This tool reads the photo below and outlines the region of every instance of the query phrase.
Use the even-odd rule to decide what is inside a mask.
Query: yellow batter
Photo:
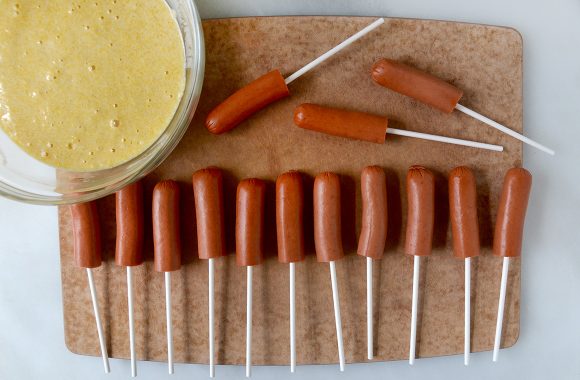
[[[166,128],[173,116],[183,93],[185,80],[185,61],[182,37],[171,11],[164,0],[95,0],[91,1],[79,0],[0,0],[0,126],[8,136],[29,154],[47,164],[71,170],[86,171],[108,168],[118,165],[138,155],[154,142]]]

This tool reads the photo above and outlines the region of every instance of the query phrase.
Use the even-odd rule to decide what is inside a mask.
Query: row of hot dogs
[[[226,255],[222,171],[211,167],[194,172],[192,179],[195,202],[199,258],[210,261],[210,369],[213,376],[213,260]],[[340,319],[340,310],[334,263],[344,257],[341,228],[341,193],[339,175],[327,172],[316,176],[313,189],[314,242],[318,261],[330,263],[333,290],[340,365],[344,369],[344,357]],[[237,187],[235,236],[236,244],[236,258],[238,265],[248,267],[248,310],[247,375],[251,364],[251,267],[263,262],[264,216],[266,186],[264,181],[252,178],[242,180]],[[304,260],[304,193],[302,176],[297,170],[281,174],[276,181],[276,219],[279,262],[290,263],[290,284],[293,288],[294,263]],[[415,278],[419,270],[419,258],[431,254],[435,207],[435,177],[427,168],[413,165],[407,173],[407,219],[405,252],[415,257]],[[155,270],[166,273],[166,280],[170,279],[169,273],[179,269],[181,265],[179,186],[175,181],[168,180],[157,183],[153,191],[152,210]],[[493,248],[494,254],[505,258],[518,257],[521,252],[524,221],[531,185],[531,174],[524,169],[514,168],[506,173],[497,215]],[[466,270],[470,258],[479,255],[480,248],[477,209],[476,177],[468,167],[457,167],[449,173],[449,203],[455,256],[466,260]],[[372,260],[382,259],[387,235],[387,195],[386,178],[383,169],[377,166],[363,168],[361,176],[362,224],[357,253],[367,258],[367,265],[371,265],[370,277],[366,280],[372,284]],[[116,196],[117,239],[115,260],[118,265],[130,268],[143,262],[144,219],[142,184],[137,182],[119,191]],[[71,205],[73,224],[75,264],[83,268],[94,268],[101,264],[101,249],[98,214],[95,202]],[[413,317],[410,346],[410,361],[414,361],[416,325],[418,281],[414,281],[413,298]],[[168,361],[172,372],[171,318],[168,313]],[[372,326],[369,326],[369,358],[372,358]],[[501,316],[497,316],[500,331],[496,331],[496,351],[499,347],[498,332],[501,337]],[[295,347],[291,347],[291,365],[295,366]],[[466,356],[469,352],[469,343],[466,339]],[[102,344],[103,358],[107,356]],[[367,305],[372,316],[372,305]]]

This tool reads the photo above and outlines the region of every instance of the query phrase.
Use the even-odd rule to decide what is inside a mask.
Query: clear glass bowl
[[[110,169],[88,172],[74,172],[51,167],[29,156],[14,143],[0,129],[0,195],[15,200],[33,204],[56,205],[83,202],[103,197],[116,191],[152,171],[168,156],[178,143],[188,128],[199,100],[203,82],[205,62],[205,55],[203,33],[200,16],[193,0],[166,0],[177,20],[183,37],[186,62],[186,82],[183,96],[171,122],[163,133],[152,145],[139,155],[129,161]]]

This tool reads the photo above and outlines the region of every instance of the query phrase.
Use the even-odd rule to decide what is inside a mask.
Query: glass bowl
[[[205,55],[203,33],[200,16],[193,0],[165,0],[172,10],[181,30],[184,43],[186,67],[186,80],[183,96],[171,121],[160,137],[142,153],[121,165],[109,169],[87,172],[74,172],[55,168],[38,161],[27,154],[0,130],[0,195],[10,199],[32,204],[55,205],[90,201],[113,193],[130,183],[144,176],[156,168],[168,156],[178,143],[188,128],[199,100],[204,76]]]

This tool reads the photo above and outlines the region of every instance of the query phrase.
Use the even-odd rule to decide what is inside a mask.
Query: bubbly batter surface
[[[173,116],[183,93],[185,80],[185,63],[183,41],[176,21],[164,0],[144,0],[134,1],[120,0],[72,1],[68,0],[28,1],[0,0],[0,126],[7,135],[30,155],[49,165],[70,170],[87,171],[109,168],[120,164],[136,156],[152,144],[166,128]]]

